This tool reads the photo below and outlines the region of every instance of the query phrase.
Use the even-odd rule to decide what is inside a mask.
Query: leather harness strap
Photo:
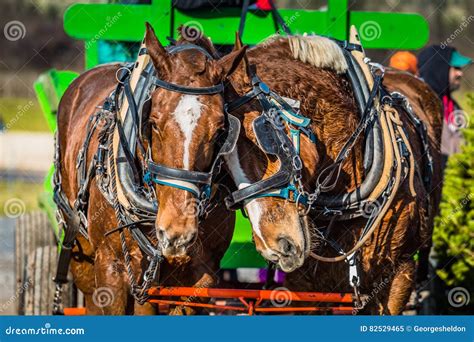
[[[152,83],[159,87],[170,91],[177,92],[184,94],[197,95],[209,95],[221,93],[224,91],[224,86],[222,83],[220,84],[208,87],[201,87],[197,88],[178,85],[168,82],[161,80],[155,76]]]

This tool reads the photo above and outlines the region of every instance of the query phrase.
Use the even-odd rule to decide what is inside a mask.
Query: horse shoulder
[[[88,70],[75,79],[67,89],[62,97],[58,107],[57,118],[57,122],[58,140],[60,153],[61,173],[63,181],[63,188],[70,201],[78,191],[76,179],[77,174],[76,165],[76,159],[80,149],[81,149],[86,135],[86,128],[89,117],[97,111],[97,106],[101,105],[107,96],[109,95],[116,85],[116,79],[115,74],[120,66],[119,64],[108,64]],[[88,154],[94,153],[94,148],[96,143],[92,139]]]

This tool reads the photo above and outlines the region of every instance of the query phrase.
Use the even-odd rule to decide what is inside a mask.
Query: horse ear
[[[245,84],[250,83],[249,68],[249,63],[247,54],[244,54],[244,55],[241,61],[237,67],[234,74],[238,74],[243,80]],[[238,32],[236,32],[235,35],[235,41],[233,51],[238,51],[243,48],[243,44]]]
[[[235,41],[234,48],[233,50],[235,51],[243,47],[243,44],[240,36],[238,32],[236,32],[235,35]]]
[[[247,51],[247,46],[243,46],[242,48],[236,49],[230,53],[219,59],[216,63],[217,69],[216,67],[217,78],[222,81],[233,73],[236,72],[241,72],[245,66],[242,66],[242,62],[245,57],[246,49]]]
[[[164,73],[169,75],[171,72],[171,64],[169,55],[163,46],[159,41],[152,26],[146,21],[146,32],[144,41],[149,55],[152,60],[155,67],[160,73]]]

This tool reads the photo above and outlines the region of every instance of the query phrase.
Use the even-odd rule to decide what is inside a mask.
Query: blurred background
[[[1,293],[10,299],[14,276],[5,270],[13,263],[14,231],[15,219],[25,213],[34,212],[39,209],[38,198],[43,190],[43,180],[50,167],[53,153],[53,137],[36,98],[33,83],[42,72],[52,68],[80,72],[84,70],[84,42],[72,39],[63,30],[63,14],[68,5],[80,1],[66,0],[2,0],[0,6],[0,28],[5,31],[7,23],[17,21],[23,23],[25,29],[21,38],[16,40],[6,39],[5,34],[0,34],[0,133],[0,199],[0,271]],[[378,1],[354,0],[350,2],[350,10],[420,13],[428,21],[430,29],[429,43],[439,44],[456,33],[450,44],[464,55],[474,58],[474,0],[384,0]],[[472,248],[468,246],[454,252],[456,257],[449,257],[450,262],[462,262],[444,275],[446,284],[452,287],[471,281],[468,275],[474,272],[474,259]],[[472,65],[465,68],[460,91],[453,94],[464,110],[472,117],[472,99],[469,94],[474,91],[474,69]],[[280,8],[290,8],[325,9],[326,0],[280,0],[275,3]],[[397,51],[372,49],[366,52],[372,60],[387,65],[390,57]],[[443,227],[461,211],[464,219],[473,206],[470,195],[461,208],[442,222]],[[462,239],[474,239],[474,228],[468,221]],[[439,246],[454,247],[445,245],[452,235],[439,235]],[[10,305],[3,305],[0,313],[11,313],[13,309]],[[460,200],[454,198],[452,208],[459,208]],[[99,3],[107,1],[93,1],[81,0],[82,3],[92,2]],[[455,177],[473,177],[460,174]],[[457,227],[455,222],[450,227]]]

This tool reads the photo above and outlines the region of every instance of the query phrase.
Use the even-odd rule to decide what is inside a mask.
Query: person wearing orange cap
[[[414,75],[418,75],[417,60],[416,56],[410,52],[406,51],[399,51],[391,56],[389,66],[396,69],[408,72]]]

